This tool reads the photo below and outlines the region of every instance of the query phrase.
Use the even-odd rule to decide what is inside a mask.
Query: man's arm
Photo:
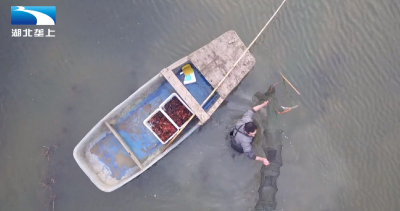
[[[244,113],[243,117],[239,120],[237,124],[241,124],[240,125],[248,122],[252,122],[252,117],[254,116],[255,112],[253,109],[250,109]]]
[[[248,158],[254,160],[263,162],[264,165],[269,165],[269,161],[265,158],[257,156],[255,154],[251,145],[251,143],[241,143],[241,147],[242,146],[244,152]]]
[[[245,113],[241,119],[236,123],[239,125],[240,125],[244,123],[251,122],[252,120],[253,115],[254,117],[255,112],[259,111],[259,110],[267,105],[268,105],[268,101],[265,101],[265,102],[252,108],[245,112]]]
[[[253,151],[251,143],[245,142],[241,142],[241,146],[242,146],[244,152],[249,159],[255,160],[257,156],[255,154]]]
[[[267,166],[268,164],[269,166],[269,160],[268,162],[267,158],[264,158],[256,156],[255,160],[263,162],[263,165]]]
[[[265,102],[261,104],[254,107],[253,108],[254,111],[256,112],[260,110],[262,108],[268,105],[269,101],[265,101]]]

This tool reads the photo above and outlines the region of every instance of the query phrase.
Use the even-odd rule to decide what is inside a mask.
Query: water
[[[278,182],[277,210],[400,210],[400,180],[399,127],[400,115],[400,63],[398,59],[400,55],[400,5],[399,1],[355,0],[333,1],[288,1],[251,51],[256,58],[256,66],[208,123],[140,177],[112,193],[103,193],[94,186],[73,160],[72,150],[85,134],[107,113],[163,68],[201,47],[228,30],[235,30],[246,45],[250,43],[279,5],[281,1],[123,1],[113,2],[103,0],[95,2],[57,1],[26,2],[26,5],[57,5],[56,38],[11,38],[10,16],[6,9],[0,12],[4,22],[1,28],[0,71],[0,210],[52,210],[51,195],[56,195],[55,210],[203,210],[251,210],[257,201],[260,163],[252,162],[241,156],[233,158],[225,136],[232,122],[251,106],[251,97],[257,91],[264,91],[273,83],[282,81],[279,75],[280,70],[300,92],[300,97],[287,86],[287,94],[281,82],[277,87],[277,93],[285,107],[299,104],[299,108],[280,116],[281,127],[288,138],[284,141],[283,164]],[[47,160],[42,154],[46,146],[58,145]],[[53,188],[45,190],[40,183],[46,175]],[[10,1],[5,1],[8,7],[14,4]]]

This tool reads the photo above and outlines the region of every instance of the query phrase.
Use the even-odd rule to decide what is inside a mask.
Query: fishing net
[[[263,115],[261,114],[260,120],[261,128],[263,128],[262,144],[262,148],[266,156],[270,163],[267,167],[263,165],[260,171],[261,175],[261,178],[259,190],[259,199],[255,207],[255,210],[260,211],[274,211],[276,208],[276,203],[275,196],[278,190],[277,185],[277,179],[280,174],[280,168],[282,165],[282,156],[281,158],[283,130],[279,130],[278,113],[284,111],[285,109],[278,105],[278,101],[275,95],[275,87],[271,85],[266,93],[257,92],[254,96],[252,100],[259,104],[269,99],[270,102],[267,107],[267,113]]]

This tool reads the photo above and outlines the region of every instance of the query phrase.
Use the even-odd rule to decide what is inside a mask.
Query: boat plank
[[[215,88],[225,76],[226,74],[233,66],[246,49],[246,47],[237,34],[233,31],[228,31],[216,39],[189,55],[189,59],[200,71],[211,85]],[[217,92],[224,100],[232,91],[243,79],[255,64],[255,59],[249,51],[244,56],[226,79],[217,90]]]
[[[202,123],[205,123],[210,117],[203,109],[193,96],[190,93],[177,77],[170,69],[166,68],[164,68],[161,72],[166,79],[178,93],[192,110]]]
[[[217,110],[224,100],[223,98],[219,97],[217,101],[213,104],[207,112],[208,115],[210,116]]]
[[[110,130],[114,135],[127,151],[130,156],[134,161],[140,169],[142,169],[144,168],[140,161],[139,160],[129,147],[125,142],[123,139],[113,127],[107,122],[105,122],[105,124]]]

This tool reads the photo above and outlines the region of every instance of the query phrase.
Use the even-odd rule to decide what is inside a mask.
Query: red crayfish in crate
[[[166,103],[163,109],[174,122],[180,127],[189,119],[192,113],[187,109],[185,105],[184,106],[178,98],[174,96],[168,103]]]
[[[151,126],[152,129],[163,142],[167,141],[177,130],[171,122],[163,115],[161,111],[160,111],[156,113],[148,122]]]

